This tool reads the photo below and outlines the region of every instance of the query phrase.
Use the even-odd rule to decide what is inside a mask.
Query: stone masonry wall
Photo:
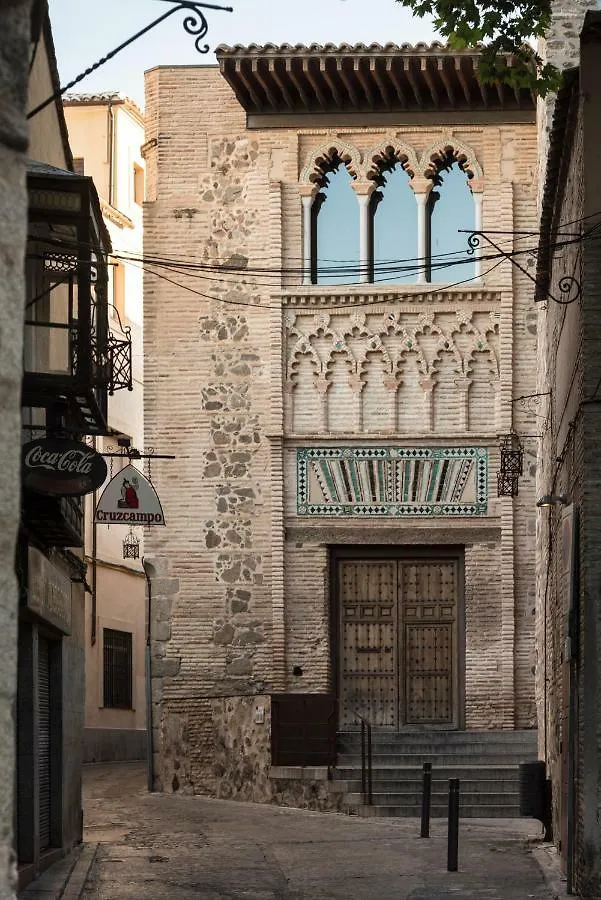
[[[0,483],[0,782],[6,786],[13,785],[15,760],[14,711],[16,688],[17,646],[17,588],[14,570],[15,544],[19,520],[19,441],[14,439],[20,429],[20,394],[22,374],[22,359],[24,284],[23,265],[26,237],[25,153],[27,146],[27,125],[25,120],[30,34],[30,3],[25,0],[14,0],[0,6],[0,94],[3,98],[0,114],[0,167],[3,174],[0,183],[0,276],[3,288],[0,309],[0,412],[2,420],[2,471]],[[13,846],[13,791],[5,788],[0,799],[0,896],[7,898],[15,896],[16,869]]]
[[[145,273],[146,443],[174,454],[178,459],[153,463],[153,480],[162,499],[167,526],[148,535],[148,553],[169,567],[157,579],[168,579],[158,592],[153,648],[157,783],[165,790],[183,789],[250,797],[246,782],[253,771],[253,799],[271,799],[279,791],[267,783],[269,694],[274,691],[325,691],[331,686],[328,547],[345,528],[361,542],[401,543],[414,522],[344,520],[322,541],[311,531],[333,523],[304,521],[309,539],[290,538],[301,525],[295,513],[296,474],[288,463],[300,441],[290,424],[284,393],[287,340],[282,307],[301,309],[311,294],[325,307],[343,291],[301,288],[291,274],[278,279],[277,268],[296,268],[301,254],[299,175],[313,149],[338,139],[353,143],[364,156],[391,134],[383,129],[353,128],[336,135],[324,129],[246,131],[243,112],[217,69],[184,68],[152,70],[147,76],[146,160],[150,190],[145,209],[145,253],[223,267],[217,272],[169,273],[170,281]],[[456,326],[462,354],[493,313],[489,357],[478,347],[467,417],[457,422],[457,392],[470,389],[463,373],[455,373],[447,385],[449,402],[436,404],[432,430],[424,426],[423,405],[406,402],[403,432],[379,429],[379,381],[367,378],[361,441],[485,445],[490,455],[488,515],[481,521],[434,519],[425,526],[425,543],[456,541],[466,546],[467,727],[527,727],[533,724],[533,674],[528,646],[533,640],[531,535],[532,474],[529,469],[516,501],[495,499],[497,436],[512,427],[512,397],[534,391],[532,361],[535,336],[530,285],[515,277],[508,263],[485,275],[476,292],[470,286],[431,300],[416,292],[404,312],[457,323],[457,313],[474,309],[475,317]],[[457,141],[472,148],[485,173],[484,227],[506,230],[533,227],[536,201],[535,126],[524,125],[400,128],[394,134],[422,152],[442,141]],[[303,441],[319,445],[357,439],[357,430],[324,427],[309,402],[303,413]],[[356,399],[342,380],[335,411],[339,422],[355,422]],[[514,578],[515,556],[520,554],[520,573]],[[264,709],[265,724],[259,722],[258,704]],[[365,290],[379,303],[376,287]],[[534,428],[532,417],[519,423]]]

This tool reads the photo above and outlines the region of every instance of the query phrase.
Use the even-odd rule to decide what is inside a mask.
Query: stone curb
[[[26,889],[18,895],[19,900],[79,900],[87,877],[96,855],[98,843],[79,845],[66,857],[47,869],[38,879],[28,885]]]
[[[59,894],[57,900],[79,900],[89,873],[95,860],[98,848],[98,843],[85,844],[78,860],[73,868],[61,894]]]
[[[541,843],[536,846],[531,846],[531,852],[542,872],[544,879],[552,893],[554,900],[562,900],[569,897],[573,900],[579,900],[578,895],[574,894],[568,894],[566,890],[566,879],[561,870],[561,866],[559,856],[556,849],[553,844],[547,843]]]

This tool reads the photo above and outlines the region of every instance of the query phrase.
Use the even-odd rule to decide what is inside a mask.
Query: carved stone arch
[[[379,354],[383,360],[385,376],[392,376],[394,371],[394,365],[391,357],[379,334],[375,333],[369,333],[367,338],[359,364],[360,370],[362,375],[366,374],[370,355]]]
[[[498,379],[500,376],[500,368],[498,359],[493,348],[486,341],[482,346],[482,343],[478,338],[474,343],[467,356],[465,362],[465,370],[466,374],[470,374],[473,368],[475,357],[480,354],[485,354],[487,358],[487,364],[491,379]]]
[[[324,363],[324,378],[329,382],[332,376],[332,371],[336,358],[340,357],[347,366],[350,379],[358,374],[359,368],[359,363],[346,343],[341,347],[333,344],[327,359]]]
[[[419,173],[419,161],[416,151],[410,146],[397,139],[393,134],[385,138],[364,156],[364,165],[366,178],[373,181],[377,178],[379,165],[384,161],[396,159],[411,178]]]
[[[477,184],[480,191],[484,174],[482,168],[478,161],[474,150],[456,137],[443,135],[433,144],[424,151],[420,159],[419,170],[427,179],[434,179],[440,166],[446,159],[451,158],[458,163],[461,168],[468,176],[468,182],[472,190]]]
[[[401,340],[394,363],[394,372],[399,380],[403,378],[407,358],[412,355],[416,358],[418,365],[419,372],[422,377],[429,377],[431,373],[430,367],[421,347],[420,347],[416,329],[407,330],[403,328],[396,331]]]
[[[318,377],[323,374],[326,367],[319,357],[311,343],[310,338],[300,334],[299,339],[292,349],[290,355],[287,366],[286,377],[290,383],[295,384],[298,376],[297,368],[300,356],[308,356],[312,365],[314,377]]]
[[[437,343],[435,354],[432,361],[432,369],[436,372],[437,366],[442,360],[444,354],[450,354],[453,359],[458,377],[466,374],[466,360],[463,359],[457,347],[450,337],[441,332],[439,340]]]
[[[324,177],[331,167],[333,161],[337,156],[344,163],[351,176],[355,179],[361,179],[363,175],[361,153],[356,147],[334,136],[310,152],[307,158],[306,163],[300,174],[299,181],[302,184],[312,185],[317,189],[322,186]]]

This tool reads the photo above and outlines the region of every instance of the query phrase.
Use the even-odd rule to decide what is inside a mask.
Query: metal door
[[[50,649],[49,642],[40,636],[38,642],[38,767],[39,789],[39,830],[40,852],[50,846],[51,792],[50,737]]]
[[[407,725],[452,725],[456,720],[457,698],[457,561],[430,559],[420,560],[340,560],[338,564],[338,581],[341,621],[340,648],[340,727],[352,727],[359,723],[358,713],[373,725],[392,729]]]

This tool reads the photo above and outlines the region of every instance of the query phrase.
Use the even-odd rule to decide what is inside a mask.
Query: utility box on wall
[[[273,766],[327,766],[334,765],[336,761],[336,734],[335,697],[331,694],[280,694],[271,696],[271,760]]]

